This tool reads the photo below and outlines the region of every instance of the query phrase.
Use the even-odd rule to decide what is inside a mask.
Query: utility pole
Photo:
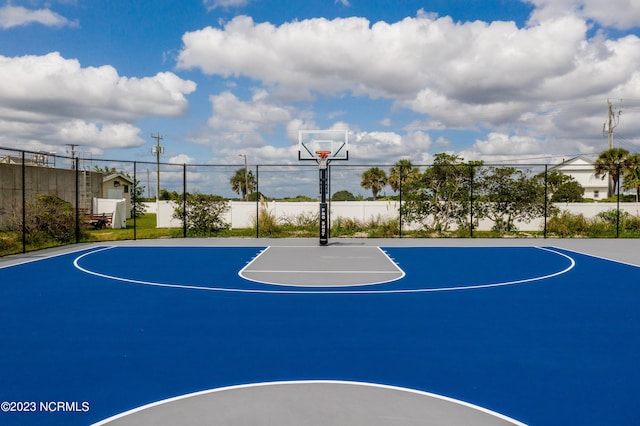
[[[621,114],[621,110],[614,111],[612,102],[608,98],[607,102],[608,106],[608,121],[604,123],[603,128],[603,133],[608,133],[608,148],[611,149],[613,148],[613,129],[618,126]]]
[[[159,199],[160,177],[160,156],[164,151],[164,147],[160,146],[160,142],[163,138],[159,133],[155,135],[151,134],[151,138],[156,139],[156,144],[152,148],[152,153],[156,154],[156,172],[157,176],[156,183],[156,203]]]
[[[613,147],[613,129],[618,126],[621,114],[621,110],[614,111],[612,102],[608,98],[607,102],[608,106],[608,121],[604,123],[603,132],[606,132],[608,135],[608,148],[610,151]],[[612,196],[613,180],[610,172],[608,175],[608,196]]]
[[[70,147],[70,151],[68,151],[66,152],[70,152],[72,159],[71,165],[72,164],[71,168],[74,169],[76,166],[75,158],[76,156],[76,147],[80,146],[77,144],[67,144],[65,145]]]

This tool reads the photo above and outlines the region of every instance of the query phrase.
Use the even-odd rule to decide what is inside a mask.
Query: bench
[[[94,229],[102,229],[106,227],[110,227],[112,223],[112,213],[102,213],[94,214],[90,213],[88,209],[78,209],[78,211],[82,216],[84,223],[90,226]]]

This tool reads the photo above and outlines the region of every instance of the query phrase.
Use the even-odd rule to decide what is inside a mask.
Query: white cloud
[[[474,146],[481,156],[490,157],[509,155],[523,156],[538,153],[540,142],[530,137],[510,136],[504,134],[494,133],[490,133],[485,141],[476,141]]]
[[[473,124],[481,114],[489,122],[511,120],[542,98],[547,101],[608,92],[626,80],[629,72],[640,65],[637,49],[638,38],[633,36],[617,41],[585,38],[589,26],[582,20],[571,16],[544,21],[533,27],[519,28],[512,22],[473,23],[455,23],[448,17],[434,19],[429,15],[422,14],[393,24],[379,22],[372,25],[364,18],[313,19],[276,26],[269,23],[255,23],[247,16],[236,17],[222,29],[210,27],[184,35],[177,66],[182,69],[200,68],[203,72],[227,77],[246,76],[272,87],[277,93],[298,94],[301,99],[314,92],[337,96],[347,91],[357,96],[384,97],[395,100],[399,105],[429,115],[432,119],[455,123],[457,113],[460,126]],[[589,72],[588,85],[576,79]]]
[[[536,8],[531,17],[531,22],[537,22],[561,15],[570,13],[580,16],[585,19],[594,21],[604,26],[620,29],[628,29],[640,26],[640,1],[636,0],[609,0],[605,1],[599,0],[526,0],[533,4]]]
[[[633,35],[608,40],[605,31],[590,35],[590,18],[614,26],[637,25],[640,13],[634,14],[639,1],[627,4],[627,12],[606,14],[596,1],[559,0],[566,7],[554,9],[555,1],[535,0],[537,8],[527,26],[519,27],[513,22],[458,22],[421,11],[415,16],[395,23],[371,22],[363,18],[311,19],[275,25],[255,22],[248,16],[239,16],[219,28],[209,27],[185,34],[177,65],[179,69],[199,69],[206,74],[224,76],[231,82],[238,77],[248,77],[269,89],[272,98],[308,100],[319,94],[336,98],[347,96],[391,99],[395,113],[406,108],[423,116],[405,128],[417,131],[462,129],[489,130],[494,136],[484,144],[476,144],[473,149],[478,156],[499,148],[526,156],[539,149],[538,153],[596,151],[601,143],[601,127],[606,115],[606,99],[612,97],[640,99],[640,38]],[[394,151],[389,140],[369,133],[362,136],[364,158],[386,159],[388,153],[401,154],[402,150]],[[402,135],[402,142],[408,151],[423,155],[419,147],[408,145],[409,135]],[[640,125],[628,118],[626,129],[631,135]],[[500,140],[495,135],[513,135]],[[624,25],[625,15],[632,15]]]
[[[70,120],[57,127],[50,137],[54,141],[59,140],[64,141],[68,144],[77,144],[101,149],[105,147],[116,148],[141,145],[146,142],[140,137],[140,129],[130,124],[124,123],[109,123],[101,125],[95,123],[78,120]]]
[[[210,27],[183,35],[184,46],[178,57],[178,68],[199,68],[206,73],[229,77],[243,75],[289,91],[297,90],[303,95],[309,90],[335,95],[345,91],[374,98],[380,96],[403,99],[412,97],[426,88],[466,102],[485,103],[521,93],[521,88],[537,84],[550,76],[560,75],[572,69],[575,51],[583,40],[587,27],[583,21],[573,18],[551,21],[532,28],[518,29],[514,23],[500,22],[489,24],[478,22],[459,24],[447,17],[434,20],[423,15],[391,24],[380,22],[371,25],[365,18],[315,19],[287,23],[277,27],[268,23],[257,24],[247,16],[236,17],[222,29]]]
[[[263,144],[262,134],[273,132],[275,125],[282,125],[291,120],[291,114],[289,110],[281,106],[269,102],[269,93],[263,90],[257,90],[250,101],[243,101],[239,99],[231,92],[224,92],[218,95],[209,96],[213,111],[212,115],[208,121],[208,125],[212,128],[220,131],[225,144],[249,146],[259,146]]]
[[[9,4],[0,7],[0,28],[7,29],[19,26],[24,26],[36,23],[50,27],[63,27],[67,26],[74,27],[78,26],[78,21],[71,21],[64,17],[48,9],[42,9],[32,10],[19,6],[13,6]]]
[[[575,138],[568,139],[560,138],[547,139],[534,136],[514,135],[497,132],[491,132],[482,140],[476,140],[474,144],[462,150],[458,154],[466,160],[482,160],[489,164],[499,162],[510,164],[546,164],[555,163],[560,158],[582,154],[593,154],[602,150],[596,150],[591,146]]]
[[[191,164],[195,162],[195,160],[193,157],[186,154],[180,154],[173,156],[168,159],[168,162],[174,164]]]
[[[74,118],[133,121],[149,115],[155,115],[175,117],[185,113],[188,105],[185,96],[195,90],[195,83],[181,79],[172,73],[159,73],[152,77],[130,78],[119,76],[115,68],[108,66],[82,68],[77,60],[63,58],[59,53],[55,52],[42,56],[0,57],[0,96],[5,106],[17,112],[39,115],[43,117],[58,116]]]
[[[55,144],[78,143],[105,149],[140,145],[143,141],[139,135],[140,130],[132,124],[136,121],[151,116],[176,117],[186,113],[188,105],[185,95],[195,91],[195,83],[181,79],[172,73],[159,73],[152,77],[130,78],[122,76],[111,66],[83,68],[77,60],[63,58],[59,53],[54,52],[43,56],[0,57],[0,132],[11,147],[26,141],[39,141],[44,144]]]
[[[203,0],[203,4],[204,3],[208,10],[213,10],[219,8],[231,8],[240,7],[244,6],[249,3],[249,0]]]
[[[140,135],[140,129],[131,124],[125,123],[104,123],[88,122],[81,120],[62,120],[47,122],[23,122],[0,119],[0,146],[13,147],[37,151],[45,151],[63,153],[59,147],[69,144],[77,144],[96,154],[102,154],[105,149],[139,146],[146,142]]]
[[[350,156],[364,162],[370,161],[381,160],[385,163],[396,163],[393,159],[408,158],[415,164],[424,164],[429,160],[430,156],[429,151],[433,143],[430,136],[426,133],[421,131],[414,131],[403,135],[393,132],[357,132],[351,135],[349,147]]]

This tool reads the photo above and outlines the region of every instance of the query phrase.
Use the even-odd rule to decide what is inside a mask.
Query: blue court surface
[[[215,405],[216,390],[249,388],[262,389],[273,383],[361,384],[368,389],[401,389],[409,395],[433,395],[494,414],[517,425],[640,425],[640,267],[553,247],[369,247],[369,251],[355,251],[358,247],[322,247],[322,256],[292,246],[291,253],[265,246],[90,246],[81,250],[0,268],[0,425],[73,425],[106,424],[133,409],[189,395],[207,395]],[[242,424],[214,412],[205,419],[187,406],[182,424]],[[388,417],[386,424],[454,424],[442,418],[436,422],[404,421],[401,412]],[[349,411],[353,395],[332,403],[342,413]],[[290,406],[314,407],[301,396],[286,397]],[[368,277],[372,280],[350,285],[349,277]],[[354,409],[348,416],[372,416]],[[315,417],[305,424],[329,424]],[[261,397],[254,394],[249,404],[259,404]]]

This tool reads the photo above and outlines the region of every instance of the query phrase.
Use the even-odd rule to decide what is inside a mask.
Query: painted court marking
[[[85,273],[100,277],[128,283],[152,286],[194,290],[248,293],[293,294],[382,294],[405,293],[417,293],[466,290],[498,287],[514,285],[546,280],[566,273],[575,267],[575,260],[569,255],[549,248],[539,247],[533,247],[536,249],[546,251],[565,258],[569,261],[569,266],[559,271],[539,276],[516,280],[475,285],[465,285],[448,287],[397,289],[359,289],[355,290],[345,289],[337,289],[333,285],[324,289],[310,290],[243,288],[221,287],[211,287],[140,280],[94,271],[81,266],[81,261],[87,257],[97,255],[101,252],[117,248],[117,246],[110,246],[82,254],[75,259],[73,263],[76,268]],[[395,265],[404,277],[404,272],[385,254],[386,258]],[[380,283],[371,281],[366,283],[360,283],[356,285],[371,285]],[[259,253],[250,264],[254,263],[256,258],[266,251],[266,249]],[[285,282],[282,286],[294,286]],[[351,288],[354,284],[342,284]],[[292,275],[299,274],[305,271],[301,270]],[[312,283],[307,286],[318,287]],[[383,253],[383,249],[377,248]],[[290,269],[287,273],[293,273]],[[355,275],[348,273],[344,275]],[[320,248],[325,250],[328,248]]]
[[[249,424],[256,425],[279,424],[283,425],[302,424],[310,419],[323,419],[323,424],[342,424],[375,426],[388,424],[395,419],[402,420],[403,424],[412,420],[432,424],[473,424],[479,426],[524,426],[525,424],[504,415],[470,403],[436,394],[412,389],[372,383],[331,380],[308,380],[258,383],[225,387],[196,392],[147,404],[100,421],[92,426],[122,426],[126,425],[147,426],[158,424],[198,424],[204,418],[214,418],[221,424]],[[178,410],[176,406],[189,407],[185,410]]]
[[[379,247],[275,247],[271,246],[264,250],[243,268],[239,272],[239,276],[247,280],[264,284],[297,287],[345,287],[377,285],[402,279],[406,273]]]

